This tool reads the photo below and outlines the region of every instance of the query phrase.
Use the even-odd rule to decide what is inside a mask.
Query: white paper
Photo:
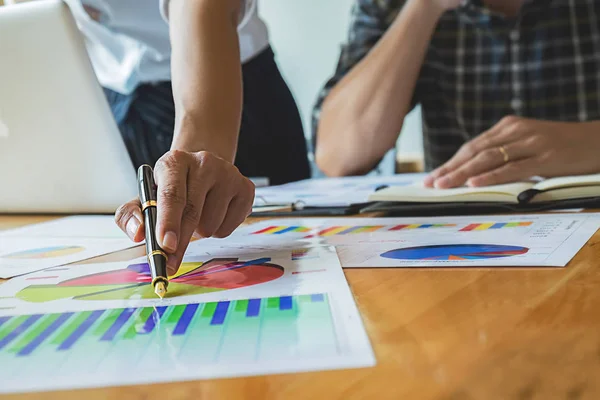
[[[182,270],[188,273],[170,278],[169,295],[163,301],[153,296],[146,274],[131,275],[131,271],[140,271],[144,258],[124,263],[89,264],[42,271],[14,279],[0,286],[0,324],[4,330],[12,324],[9,342],[0,337],[0,393],[111,386],[372,366],[375,361],[369,341],[334,249],[329,246],[289,251],[271,252],[247,256],[233,250],[218,257],[186,257]],[[19,330],[17,326],[33,319],[33,325]],[[219,285],[239,286],[211,291]],[[235,266],[235,262],[250,263],[244,267]]]
[[[553,214],[549,215],[526,215],[413,218],[280,219],[266,221],[241,228],[227,241],[210,240],[197,242],[191,245],[190,253],[211,251],[219,246],[226,248],[235,246],[261,249],[316,244],[335,245],[343,267],[413,267],[506,266],[565,266],[585,244],[600,226],[600,214]]]
[[[8,278],[51,267],[77,262],[118,251],[136,246],[116,225],[112,216],[74,216],[0,232],[0,278]]]
[[[304,206],[323,207],[346,206],[351,204],[366,203],[371,194],[381,187],[406,186],[422,181],[426,174],[401,174],[390,176],[368,176],[333,178],[310,179],[277,186],[257,188],[254,205],[259,206],[273,204],[300,204]]]

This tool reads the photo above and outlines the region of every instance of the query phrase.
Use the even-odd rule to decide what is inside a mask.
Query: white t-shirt
[[[65,0],[69,5],[86,40],[87,49],[97,76],[102,86],[124,94],[132,93],[140,84],[151,82],[166,81],[171,80],[170,59],[171,51],[168,24],[168,0]],[[268,44],[268,30],[258,15],[256,0],[245,0],[238,28],[241,61],[246,62],[266,48]]]

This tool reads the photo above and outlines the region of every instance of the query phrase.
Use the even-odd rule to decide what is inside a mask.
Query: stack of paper
[[[157,299],[149,284],[151,279],[148,264],[144,258],[122,263],[90,264],[47,270],[16,278],[0,286],[0,392],[33,391],[178,381],[184,380],[373,366],[375,362],[372,350],[334,249],[326,247],[296,249],[291,251],[273,251],[248,256],[230,249],[226,256],[204,257],[187,257],[179,272],[170,279],[169,296],[163,300]]]

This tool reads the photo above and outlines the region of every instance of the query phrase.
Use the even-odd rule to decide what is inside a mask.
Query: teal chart
[[[177,305],[173,306],[112,309],[46,314],[21,315],[0,317],[0,375],[6,383],[25,374],[43,380],[72,376],[110,376],[136,369],[140,374],[142,370],[165,364],[165,359],[173,359],[181,369],[213,368],[219,365],[248,364],[262,361],[293,358],[299,361],[308,358],[324,359],[337,356],[339,348],[327,294],[318,293],[306,295],[287,296]]]

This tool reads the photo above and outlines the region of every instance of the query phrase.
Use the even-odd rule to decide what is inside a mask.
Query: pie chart
[[[381,254],[381,257],[392,259],[405,260],[452,260],[456,261],[463,260],[477,260],[508,257],[524,254],[528,252],[528,248],[518,246],[483,244],[449,244],[445,245],[436,245],[412,247],[392,250]]]
[[[68,256],[74,254],[78,253],[86,249],[80,246],[56,246],[54,247],[50,247],[33,249],[21,251],[9,254],[2,256],[2,258],[15,259],[33,259],[52,258]]]
[[[34,285],[26,287],[17,293],[16,297],[25,301],[38,303],[67,298],[73,298],[79,300],[117,300],[150,299],[156,298],[151,284],[152,278],[149,267],[146,262],[129,265],[123,269],[85,275],[50,285]],[[168,296],[180,296],[201,294],[246,287],[268,282],[280,278],[284,273],[283,267],[270,263],[271,258],[262,258],[243,261],[236,258],[216,258],[206,262],[184,262],[177,273],[169,278]]]

